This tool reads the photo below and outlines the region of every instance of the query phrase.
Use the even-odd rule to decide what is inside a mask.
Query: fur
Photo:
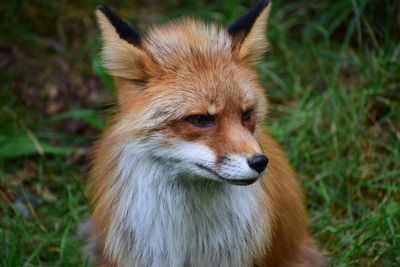
[[[281,149],[260,125],[268,107],[263,87],[258,82],[254,65],[266,48],[265,30],[270,7],[267,1],[263,1],[227,30],[192,19],[185,19],[152,28],[146,36],[138,41],[139,35],[108,9],[98,8],[97,15],[104,41],[103,60],[113,77],[118,91],[119,109],[97,145],[91,174],[89,191],[93,212],[87,227],[91,243],[88,247],[95,263],[104,266],[317,266],[321,258],[308,229],[301,189]],[[248,158],[264,153],[270,160],[266,171],[261,175],[249,166]],[[210,127],[197,127],[188,122],[188,118],[199,113],[213,119]],[[246,186],[232,185],[237,182],[253,181],[258,178],[255,183]],[[243,119],[245,113],[250,115]]]
[[[190,144],[182,144],[173,151],[180,151],[178,155],[173,155],[170,162],[166,158],[155,160],[150,157],[161,151],[151,152],[151,146],[147,142],[154,143],[154,141],[138,140],[123,147],[119,165],[118,182],[114,185],[119,197],[109,226],[110,230],[105,240],[106,248],[115,259],[123,266],[245,266],[250,264],[254,256],[260,253],[257,249],[267,243],[267,224],[258,211],[262,208],[262,199],[256,199],[261,192],[260,183],[245,188],[232,185],[226,186],[216,181],[204,181],[200,178],[191,176],[183,177],[186,168],[175,162],[177,158],[199,157],[207,160],[211,154],[206,147]],[[127,221],[126,225],[121,225],[121,221]],[[169,153],[169,149],[160,153]],[[135,243],[130,242],[134,239]]]

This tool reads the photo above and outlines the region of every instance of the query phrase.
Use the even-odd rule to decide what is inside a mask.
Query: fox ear
[[[139,81],[142,85],[147,79],[147,74],[152,62],[151,58],[142,48],[142,40],[140,34],[132,27],[120,18],[105,6],[98,6],[96,12],[97,19],[100,26],[104,43],[102,53],[104,65],[110,72],[115,77],[123,78],[134,81]]]
[[[267,48],[266,29],[270,8],[269,0],[263,0],[258,3],[244,15],[230,25],[227,30],[233,41],[233,52],[238,54],[238,58],[254,65],[261,57]]]

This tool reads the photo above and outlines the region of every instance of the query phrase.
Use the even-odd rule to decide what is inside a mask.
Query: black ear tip
[[[270,4],[270,0],[262,0],[259,2],[254,6],[253,7],[252,9],[255,10],[263,10]]]
[[[109,8],[103,5],[98,5],[97,4],[96,9],[104,13],[107,13],[105,12],[110,11]]]
[[[271,1],[269,0],[262,0],[255,5],[260,5],[258,6],[264,8],[268,6]]]
[[[257,18],[261,13],[262,11],[266,9],[270,2],[270,0],[262,0],[259,2],[245,14],[242,16],[229,26],[227,30],[230,35],[233,36],[243,32],[247,35]]]
[[[104,5],[98,5],[97,4],[96,9],[100,11],[107,17],[111,20],[119,19],[118,17],[111,9]]]
[[[253,6],[253,9],[259,10],[259,9],[263,10],[264,9],[269,5],[271,1],[269,0],[262,0],[260,1],[256,4]]]
[[[261,4],[264,8],[268,6],[270,2],[270,0],[264,0],[260,2],[262,3]]]
[[[111,20],[111,18],[116,17],[116,15],[106,6],[102,5],[98,5],[97,4],[96,9],[100,11],[107,17]]]
[[[134,44],[136,46],[141,47],[141,37],[138,31],[136,30],[120,18],[107,7],[102,5],[99,5],[95,8],[100,11],[106,16],[117,32],[120,38],[125,40],[130,43]]]

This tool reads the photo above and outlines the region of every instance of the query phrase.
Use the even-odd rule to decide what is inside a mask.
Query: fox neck
[[[263,207],[263,193],[259,182],[249,186],[235,186],[220,182],[196,180],[188,174],[183,175],[166,162],[154,159],[137,149],[137,144],[131,144],[123,147],[119,160],[116,182],[111,190],[117,197],[115,210],[113,211],[105,243],[105,253],[122,266],[249,266],[253,264],[254,257],[262,252],[268,243],[269,222]]]

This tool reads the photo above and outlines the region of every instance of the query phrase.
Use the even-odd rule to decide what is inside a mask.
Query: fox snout
[[[248,185],[254,183],[259,177],[262,172],[266,169],[268,162],[268,158],[264,155],[259,153],[249,157],[240,154],[234,153],[231,153],[224,155],[215,164],[210,164],[210,166],[200,166],[204,169],[211,173],[215,174],[219,179],[232,184],[239,185]]]
[[[258,152],[249,156],[243,153],[233,152],[228,152],[218,157],[213,150],[206,146],[193,143],[189,145],[191,151],[198,151],[190,156],[188,153],[180,153],[187,161],[192,163],[188,165],[194,166],[194,169],[190,168],[193,172],[202,177],[214,180],[221,181],[236,185],[249,185],[255,182],[266,168],[268,163],[268,159],[265,155]],[[188,151],[188,147],[183,150]]]

